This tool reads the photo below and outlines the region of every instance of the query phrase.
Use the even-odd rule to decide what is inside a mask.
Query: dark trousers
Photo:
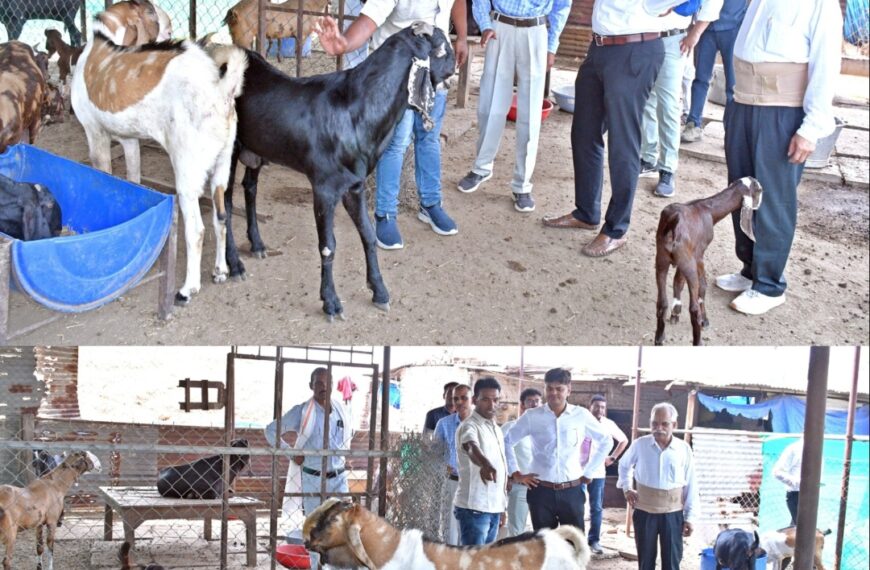
[[[733,62],[733,50],[739,27],[728,30],[718,31],[708,28],[701,36],[695,48],[695,77],[692,83],[691,92],[690,110],[687,120],[700,127],[702,123],[702,113],[705,105],[712,76],[717,52],[721,52],[726,85],[726,100],[730,103],[733,98],[733,89],[735,82]]]
[[[684,520],[683,511],[661,514],[653,514],[637,509],[633,511],[633,523],[635,531],[635,539],[638,557],[638,570],[655,570],[659,544],[661,548],[661,570],[679,570],[683,552],[682,531]]]
[[[529,488],[527,494],[527,500],[533,528],[537,531],[542,528],[555,528],[561,525],[572,525],[585,530],[583,518],[583,513],[585,502],[585,495],[580,486],[557,491],[552,489],[539,486],[535,488]]]
[[[804,110],[796,107],[753,106],[732,102],[726,110],[725,125],[725,150],[729,183],[745,176],[757,178],[763,189],[762,205],[753,215],[753,225],[756,241],[751,241],[740,229],[740,209],[732,213],[736,244],[736,255],[743,263],[742,274],[753,281],[753,289],[765,295],[776,297],[782,295],[787,287],[783,274],[794,237],[797,219],[797,189],[803,170],[803,164],[791,164],[788,159],[788,145],[804,119]]]
[[[608,132],[608,159],[611,188],[611,199],[606,212],[602,232],[612,238],[620,238],[628,231],[634,195],[640,170],[640,153],[643,110],[664,58],[664,47],[661,39],[651,41],[604,47],[591,45],[588,54],[579,69],[575,83],[575,109],[572,125],[571,139],[575,178],[575,219],[591,224],[599,224],[601,216],[601,200],[604,172],[604,133]]]
[[[797,521],[798,514],[799,498],[799,491],[789,491],[786,495],[786,500],[787,506],[791,516],[791,526],[795,526]]]

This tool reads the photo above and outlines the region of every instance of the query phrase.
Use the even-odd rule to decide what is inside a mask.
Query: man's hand
[[[625,498],[629,505],[633,507],[635,506],[638,499],[638,495],[637,491],[631,490],[625,490],[624,493]]]
[[[814,151],[816,147],[816,143],[808,140],[796,133],[792,138],[789,145],[788,156],[791,163],[798,164],[804,163],[807,159]]]
[[[321,45],[328,54],[335,56],[344,54],[347,50],[348,42],[339,29],[337,21],[329,16],[322,16],[317,21],[315,28]]]
[[[494,467],[487,461],[480,467],[480,477],[484,483],[492,482],[496,482],[497,473]]]
[[[487,43],[491,39],[496,39],[496,35],[493,29],[489,29],[482,32],[480,43],[481,47],[485,48]]]
[[[615,461],[615,459],[611,456],[609,456],[605,458],[605,462],[604,463],[605,467],[608,467],[612,465]]]
[[[683,523],[683,536],[685,537],[689,537],[692,535],[693,531],[693,526],[689,521],[688,523],[687,521]]]
[[[581,475],[580,482],[583,484],[587,485],[591,483],[592,481],[592,479],[588,477],[582,476]]]
[[[688,55],[694,48],[697,44],[701,36],[701,32],[697,26],[692,26],[685,37],[680,42],[680,50],[683,55]]]
[[[500,515],[499,527],[503,527],[506,525],[507,521],[507,513],[503,511]]]
[[[293,461],[299,466],[303,465],[304,460],[304,456],[299,455],[301,456],[295,456],[293,457]]]
[[[548,51],[547,56],[547,71],[551,70],[555,62],[555,54]]]
[[[524,474],[517,472],[515,472],[512,477],[512,478],[515,483],[522,484],[528,487],[533,488],[537,488],[539,481],[537,473]]]
[[[468,49],[467,38],[460,38],[458,36],[454,44],[455,59],[457,67],[462,67],[466,61],[468,57]]]

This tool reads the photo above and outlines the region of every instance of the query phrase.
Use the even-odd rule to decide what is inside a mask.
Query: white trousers
[[[454,481],[446,478],[442,489],[442,504],[440,524],[444,540],[448,544],[458,546],[460,543],[459,522],[454,515],[454,499],[458,485],[458,481]]]
[[[487,43],[483,74],[481,78],[478,112],[479,136],[477,146],[477,155],[472,171],[485,177],[491,173],[512,101],[514,77],[517,76],[516,159],[511,185],[513,193],[529,193],[532,189],[531,179],[535,166],[541,123],[541,110],[543,104],[547,54],[547,28],[543,25],[525,28],[519,28],[493,20],[493,26],[496,36]]]

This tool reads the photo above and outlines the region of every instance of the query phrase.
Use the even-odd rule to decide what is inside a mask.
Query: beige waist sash
[[[734,98],[736,102],[748,105],[769,106],[802,107],[808,83],[808,63],[790,63],[772,62],[750,63],[735,57],[734,62],[735,77]]]
[[[649,487],[636,483],[638,495],[638,499],[634,508],[653,514],[661,514],[684,510],[682,501],[683,489],[679,488],[668,490],[657,489]]]

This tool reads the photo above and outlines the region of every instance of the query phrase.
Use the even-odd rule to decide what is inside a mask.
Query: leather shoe
[[[568,214],[562,216],[556,217],[545,216],[543,219],[543,224],[548,227],[559,228],[581,229],[584,230],[596,230],[599,226],[596,224],[589,224],[574,218],[573,213],[569,212]]]
[[[627,237],[617,238],[612,238],[603,233],[599,233],[593,240],[581,249],[582,254],[591,257],[603,257],[608,255],[619,249],[627,243]]]

